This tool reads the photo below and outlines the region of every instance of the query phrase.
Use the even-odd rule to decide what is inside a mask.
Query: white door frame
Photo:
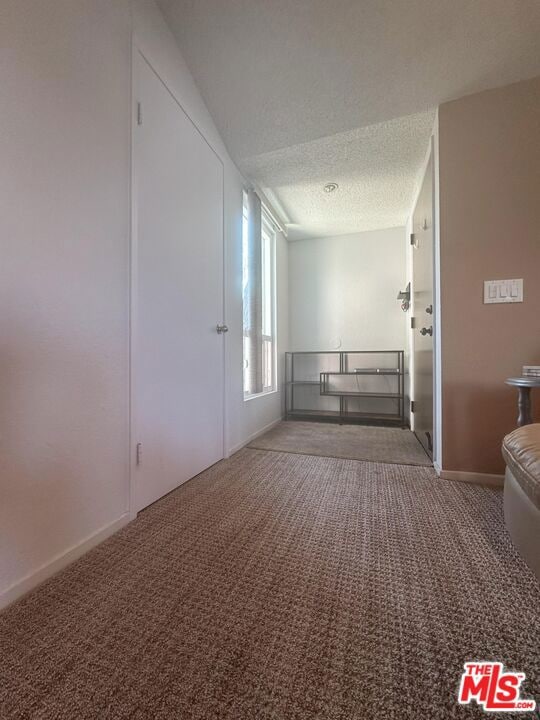
[[[434,452],[433,456],[434,466],[439,475],[442,469],[442,451],[443,447],[442,434],[442,374],[441,327],[441,275],[440,252],[440,197],[439,174],[439,132],[438,111],[437,109],[431,142],[433,155],[433,212],[434,234],[433,262],[434,284],[433,291],[434,299],[433,372],[434,390],[433,394],[434,400],[434,410],[433,414],[434,424]]]
[[[135,165],[135,131],[138,124],[137,77],[137,53],[142,56],[162,83],[173,99],[214,154],[222,166],[223,217],[222,222],[222,267],[223,277],[222,320],[226,325],[226,291],[225,212],[225,166],[222,158],[205,136],[152,62],[134,33],[131,45],[131,111],[130,134],[130,202],[129,285],[129,346],[128,350],[129,420],[128,444],[129,492],[128,503],[130,519],[134,519],[137,515],[134,505],[134,479],[137,462],[137,418],[136,395],[137,364],[134,351],[138,325],[137,282],[138,235],[137,176]],[[227,352],[227,335],[224,334],[222,344],[223,395],[222,450],[223,459],[227,456],[227,394],[226,390]]]

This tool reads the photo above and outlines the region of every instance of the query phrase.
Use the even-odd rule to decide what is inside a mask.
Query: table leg
[[[519,427],[533,423],[531,412],[530,387],[518,387],[518,407],[519,413],[517,423],[518,427]]]

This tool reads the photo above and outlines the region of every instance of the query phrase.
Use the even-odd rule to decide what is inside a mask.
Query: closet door
[[[224,339],[215,327],[223,321],[223,165],[158,76],[138,51],[134,60],[134,89],[139,108],[133,133],[134,223],[132,265],[132,439],[134,459],[132,478],[132,510],[138,511],[219,460],[223,457],[224,393]]]

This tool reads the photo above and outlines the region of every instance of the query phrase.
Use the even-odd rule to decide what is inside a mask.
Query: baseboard
[[[485,485],[492,487],[504,487],[504,475],[491,474],[462,471],[456,471],[440,470],[440,477],[443,479]]]
[[[252,442],[257,438],[263,435],[277,425],[283,421],[282,416],[276,420],[273,421],[260,430],[257,431],[250,436],[244,441],[231,448],[228,452],[229,456],[232,455],[248,445]]]
[[[54,575],[79,558],[130,522],[130,513],[125,513],[114,522],[102,528],[66,551],[56,556],[50,561],[18,581],[0,594],[0,609],[4,608],[32,590],[46,580]]]

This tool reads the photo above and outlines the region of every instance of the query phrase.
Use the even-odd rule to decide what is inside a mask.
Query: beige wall
[[[443,469],[502,474],[504,467],[499,448],[503,436],[516,426],[516,391],[503,383],[506,377],[521,374],[522,364],[540,364],[540,77],[532,80],[469,96],[443,105],[439,109],[440,164],[441,307],[443,408]],[[483,280],[505,278],[524,278],[524,304],[483,304]],[[536,420],[540,421],[540,394],[536,393]]]

